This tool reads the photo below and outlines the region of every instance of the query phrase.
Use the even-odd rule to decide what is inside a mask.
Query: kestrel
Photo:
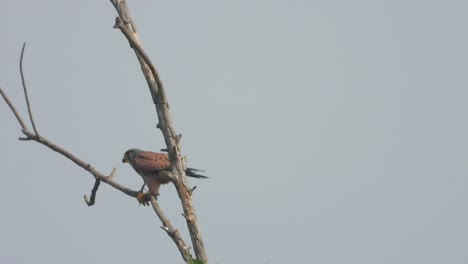
[[[122,159],[123,163],[129,162],[133,168],[143,179],[144,183],[148,188],[148,192],[143,194],[143,192],[138,195],[137,199],[140,204],[147,205],[149,204],[150,195],[155,196],[159,195],[159,189],[161,184],[167,184],[173,180],[172,170],[167,153],[157,153],[149,151],[145,151],[134,148],[126,151]],[[209,178],[207,177],[196,173],[202,170],[199,170],[187,167],[185,172],[187,176],[198,178]]]

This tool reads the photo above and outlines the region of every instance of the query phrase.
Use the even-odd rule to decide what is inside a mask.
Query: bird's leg
[[[144,183],[141,188],[140,191],[140,193],[144,192],[144,187],[145,189],[146,184]]]
[[[140,205],[146,206],[149,205],[150,198],[150,194],[147,192],[141,192],[137,195],[137,199]]]
[[[147,206],[148,206],[151,199],[151,196],[155,196],[154,197],[157,201],[157,198],[159,194],[154,194],[154,195],[147,192],[140,191],[137,196],[137,199],[140,205]]]
[[[137,201],[138,201],[140,205],[146,206],[150,204],[149,203],[150,197],[148,192],[144,192],[144,189],[146,185],[145,182],[141,187],[139,192],[137,196]]]

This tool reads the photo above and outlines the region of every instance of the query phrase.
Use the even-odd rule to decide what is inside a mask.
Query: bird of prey
[[[161,184],[167,184],[173,180],[172,169],[167,153],[157,153],[149,151],[145,151],[134,148],[126,151],[122,159],[123,164],[129,162],[133,169],[143,178],[144,184],[149,188],[147,193],[142,192],[138,195],[137,199],[140,204],[147,205],[149,204],[150,196],[155,196],[159,195],[159,189]],[[199,174],[196,172],[204,171],[191,168],[186,168],[185,172],[187,176],[198,178],[209,178]]]

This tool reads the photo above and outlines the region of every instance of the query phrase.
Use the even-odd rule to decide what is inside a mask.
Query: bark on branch
[[[24,137],[20,137],[19,140],[28,141],[32,140],[37,142],[62,155],[73,162],[80,167],[92,174],[97,181],[101,181],[126,194],[132,197],[136,198],[139,192],[135,191],[116,182],[109,176],[107,176],[95,169],[93,166],[77,157],[70,152],[42,136],[30,130],[23,120],[23,119],[9,98],[0,86],[0,94],[3,98],[16,118],[22,129],[22,133],[26,136]],[[28,113],[32,113],[31,109],[29,104],[28,109]],[[26,92],[25,97],[27,101],[30,101]],[[115,167],[112,173],[115,173]],[[24,85],[24,89],[27,90],[25,86]],[[32,121],[32,117],[30,116],[30,117]]]
[[[40,135],[37,130],[33,116],[27,88],[23,71],[23,60],[25,48],[25,44],[23,46],[20,59],[20,70],[24,94],[30,120],[33,127],[33,131],[31,131],[1,86],[0,87],[0,94],[11,110],[21,127],[21,130],[25,137],[20,137],[19,140],[28,141],[35,141],[62,155],[93,175],[95,182],[94,186],[92,190],[90,200],[85,194],[84,197],[85,201],[88,206],[94,205],[97,192],[101,182],[103,182],[124,193],[132,197],[136,198],[140,191],[136,191],[122,185],[112,180],[116,172],[116,168],[114,168],[109,176],[107,176],[95,169],[93,166],[74,155],[60,146]],[[175,242],[185,261],[187,261],[190,256],[189,248],[185,244],[178,231],[172,227],[172,225],[159,206],[156,200],[153,199],[152,204],[155,211],[161,221],[167,229],[166,232]]]
[[[194,188],[190,189],[186,179],[185,170],[185,162],[181,155],[180,136],[176,133],[173,126],[172,115],[170,111],[165,89],[158,72],[143,48],[137,34],[135,25],[131,17],[125,0],[110,0],[119,15],[116,19],[115,28],[119,29],[128,40],[140,64],[144,76],[147,82],[157,113],[157,126],[163,134],[175,178],[174,183],[183,208],[183,215],[186,221],[195,255],[203,263],[208,264],[208,259],[195,211],[193,207],[191,195]],[[139,192],[121,185],[112,180],[116,169],[108,176],[96,170],[93,166],[77,157],[68,151],[39,134],[33,115],[29,99],[27,87],[23,71],[23,62],[25,46],[23,44],[20,60],[20,69],[22,84],[29,117],[33,130],[29,129],[25,122],[0,86],[0,93],[16,118],[25,136],[18,139],[28,141],[35,141],[62,155],[93,175],[95,182],[90,198],[84,197],[88,206],[92,206],[95,202],[96,195],[101,181],[132,197],[137,197]],[[176,244],[182,256],[185,261],[192,259],[189,248],[182,239],[179,233],[165,216],[155,199],[151,199],[151,205],[163,224],[163,228]]]
[[[119,16],[116,19],[114,27],[119,29],[127,39],[135,53],[147,82],[156,110],[158,119],[157,123],[164,137],[174,174],[176,178],[174,182],[176,188],[183,207],[183,211],[191,238],[193,247],[196,257],[204,263],[207,264],[208,260],[197,218],[192,202],[190,189],[187,183],[185,173],[185,163],[181,154],[180,137],[177,135],[173,126],[172,118],[164,86],[154,64],[153,64],[144,50],[137,34],[133,27],[132,23],[125,23],[125,21],[131,21],[127,5],[121,5],[126,0],[109,0],[116,9]],[[122,6],[125,6],[125,11],[122,10]],[[125,12],[125,16],[121,15]]]

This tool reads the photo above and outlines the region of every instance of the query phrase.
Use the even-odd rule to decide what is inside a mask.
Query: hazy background
[[[129,5],[144,46],[160,71],[168,92],[177,131],[183,134],[183,153],[189,157],[189,166],[207,170],[211,180],[191,180],[197,187],[194,200],[211,263],[318,263],[325,264],[426,263],[468,263],[468,162],[468,49],[466,1],[397,0],[317,1],[142,1],[128,0]],[[116,181],[135,189],[141,186],[141,180],[128,165],[120,163],[124,151],[133,147],[156,151],[164,147],[160,131],[156,129],[155,110],[135,56],[120,31],[112,28],[116,13],[109,1],[6,0],[0,9],[0,83],[27,120],[18,67],[21,44],[26,41],[25,69],[38,130],[45,136],[106,173],[117,167]],[[138,206],[137,201],[103,184],[94,207],[85,206],[82,196],[89,193],[94,183],[92,176],[59,155],[34,142],[19,142],[20,128],[7,106],[0,101],[0,207],[0,263],[182,263],[179,252],[163,230],[152,209]],[[189,241],[180,205],[173,185],[162,188],[160,203],[184,238]]]

